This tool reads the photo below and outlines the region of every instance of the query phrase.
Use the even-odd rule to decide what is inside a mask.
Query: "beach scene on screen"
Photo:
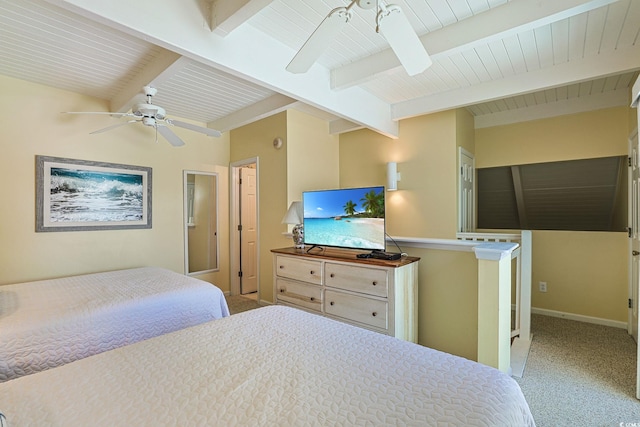
[[[365,188],[344,189],[321,191],[312,191],[303,193],[304,222],[304,242],[309,245],[332,246],[355,248],[385,250],[384,187],[369,187]]]

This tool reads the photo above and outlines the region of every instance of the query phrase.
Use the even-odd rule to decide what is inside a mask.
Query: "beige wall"
[[[473,118],[465,112],[448,111],[401,121],[399,138],[394,140],[367,130],[351,132],[340,136],[340,187],[349,187],[386,184],[386,161],[397,161],[401,179],[396,192],[387,192],[386,204],[387,232],[392,236],[455,239],[457,220],[457,153],[459,144],[473,152]],[[418,343],[475,360],[477,352],[477,262],[473,253],[406,248],[401,248],[410,255],[421,257],[419,268]],[[393,246],[388,251],[398,251]]]
[[[388,192],[386,201],[387,231],[392,236],[444,238],[455,238],[457,213],[456,208],[457,151],[456,142],[456,111],[449,111],[400,121],[400,136],[396,141],[368,130],[362,130],[340,135],[340,187],[352,187],[374,185],[386,185],[386,163],[390,161],[398,161],[398,171],[401,175],[401,180],[398,184],[398,191]]]
[[[467,109],[456,109],[456,131],[457,145],[471,153],[475,153],[475,129],[474,118]]]
[[[273,301],[272,265],[271,249],[280,247],[291,246],[292,241],[283,235],[287,228],[281,221],[288,207],[287,200],[287,113],[283,112],[231,131],[231,163],[258,157],[258,184],[259,198],[258,202],[259,228],[259,299],[267,301]],[[281,149],[274,149],[273,139],[277,137],[281,137],[285,140]]]
[[[338,186],[338,138],[329,134],[328,123],[307,114],[294,110],[290,110],[231,131],[231,161],[235,162],[255,157],[259,158],[260,273],[259,296],[261,300],[273,302],[272,264],[271,249],[292,246],[292,240],[284,235],[288,230],[287,225],[280,223],[291,201],[300,200],[302,191],[320,188],[334,188]],[[275,137],[283,138],[283,146],[279,149],[274,149],[272,142]]]
[[[419,268],[419,316],[418,343],[473,360],[477,359],[477,327],[478,305],[477,289],[478,277],[478,263],[474,253],[439,250],[410,248],[409,252],[411,256],[421,257]]]
[[[533,242],[532,303],[535,308],[550,310],[622,322],[627,322],[627,300],[628,296],[627,269],[628,239],[626,233],[534,231],[532,235]],[[629,108],[619,107],[584,113],[476,130],[476,167],[486,167],[623,155],[627,155],[627,141],[629,133]],[[548,293],[540,293],[537,286],[540,281],[547,281]]]
[[[296,110],[288,110],[287,115],[287,177],[288,203],[301,199],[302,191],[337,188],[339,184],[339,136],[329,134],[329,124],[325,121]]]
[[[535,231],[533,235],[533,247],[532,256],[533,272],[532,276],[533,282],[532,303],[533,307],[586,316],[623,322],[627,322],[628,276],[628,239],[625,233],[542,231]],[[538,291],[538,281],[547,281],[548,293],[542,293]]]
[[[229,159],[228,136],[214,139],[183,129],[174,130],[188,145],[176,149],[161,138],[154,144],[154,130],[135,124],[92,136],[89,132],[117,123],[114,118],[100,115],[62,115],[61,111],[108,111],[108,104],[104,101],[11,78],[0,76],[0,116],[2,120],[0,181],[4,183],[3,201],[0,205],[1,232],[0,261],[0,284],[10,283],[140,266],[160,266],[180,273],[184,272],[183,192],[182,170],[220,171],[221,181],[220,217],[227,218],[227,166]],[[151,167],[153,171],[152,229],[132,230],[35,233],[35,155],[41,155]],[[220,271],[203,277],[225,290],[229,290],[228,258],[223,250]],[[222,247],[228,247],[228,224],[225,219],[220,222]]]
[[[513,124],[480,129],[476,130],[476,168],[482,168],[515,164],[522,164],[623,155],[627,155],[627,140],[629,133],[627,106],[607,109]]]

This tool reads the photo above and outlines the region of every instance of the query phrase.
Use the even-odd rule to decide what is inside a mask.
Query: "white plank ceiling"
[[[375,32],[375,12],[354,6],[354,17],[306,74],[290,74],[284,68],[331,9],[348,5],[348,0],[192,0],[172,1],[140,0],[0,0],[0,74],[109,100],[113,111],[127,111],[146,83],[159,88],[154,102],[164,107],[170,116],[196,120],[224,132],[288,108],[298,108],[330,121],[335,133],[363,127],[397,138],[399,119],[465,106],[476,118],[476,128],[629,104],[630,87],[640,71],[640,0],[394,0],[402,9],[433,60],[433,65],[421,74],[408,76],[382,36]]]

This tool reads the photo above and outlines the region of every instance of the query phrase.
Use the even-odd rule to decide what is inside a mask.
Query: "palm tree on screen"
[[[353,201],[349,200],[350,201],[347,201],[343,208],[347,216],[351,216],[355,214],[355,208],[358,206]]]
[[[370,217],[377,218],[382,218],[384,215],[384,193],[381,192],[377,194],[372,190],[367,192],[361,200],[363,207]]]

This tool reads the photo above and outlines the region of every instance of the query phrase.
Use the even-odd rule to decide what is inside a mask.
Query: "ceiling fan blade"
[[[103,115],[109,115],[117,117],[133,116],[133,114],[129,113],[106,112],[61,112],[64,114],[82,114]]]
[[[205,134],[209,136],[219,137],[223,134],[220,131],[195,125],[189,123],[171,119],[165,119],[165,123],[197,132]]]
[[[92,134],[96,134],[105,132],[119,127],[127,125],[131,123],[135,123],[138,121],[134,120],[130,120],[130,121],[125,122],[112,125],[95,131],[89,133]]]
[[[305,73],[321,55],[324,51],[329,43],[335,38],[352,17],[351,10],[345,7],[340,7],[332,10],[316,29],[287,66],[286,70],[293,73]]]
[[[156,131],[160,133],[172,146],[177,147],[185,145],[184,141],[183,141],[172,131],[168,127],[161,125],[156,125]]]
[[[380,5],[380,10],[378,16],[378,30],[388,42],[390,46],[409,75],[413,76],[421,73],[432,65],[432,61],[422,43],[412,27],[410,23],[400,7],[396,5],[390,5],[386,6]]]

